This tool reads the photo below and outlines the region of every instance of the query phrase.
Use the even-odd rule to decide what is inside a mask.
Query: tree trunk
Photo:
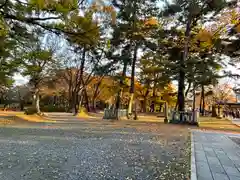
[[[20,111],[24,111],[24,100],[21,99],[20,102]]]
[[[79,96],[77,104],[78,104],[77,108],[78,106],[78,112],[80,108],[84,108],[81,106],[83,106],[84,94],[83,95],[84,91],[83,89],[79,92]]]
[[[74,113],[76,115],[78,110],[77,109],[77,92],[76,91],[72,91],[72,102],[69,103],[71,103],[72,113]]]
[[[89,101],[89,100],[86,88],[85,87],[83,91],[84,93],[84,97],[87,111],[90,112]]]
[[[96,112],[96,98],[94,96],[92,99],[90,111]]]
[[[8,110],[7,109],[7,107],[9,104],[6,100],[4,103],[4,111]]]
[[[121,101],[123,90],[124,81],[126,76],[127,67],[127,63],[125,60],[124,63],[122,74],[122,77],[120,79],[120,88],[117,95],[116,104],[116,114],[118,119],[118,114],[117,114],[119,109],[121,108]]]
[[[134,106],[134,120],[137,120],[138,119],[137,114],[137,103],[135,99]]]
[[[201,91],[200,104],[200,109],[199,110],[201,114],[202,112],[202,100],[203,94],[202,96],[202,91]]]
[[[186,98],[189,92],[192,84],[192,82],[189,82],[188,85],[187,89],[185,93],[185,96]]]
[[[147,86],[147,90],[145,94],[144,95],[143,106],[142,110],[145,114],[147,111],[147,96],[148,96],[150,91],[149,90],[149,85],[150,87],[149,83]]]
[[[159,112],[161,113],[162,111],[163,104],[160,104]]]
[[[71,112],[73,108],[73,98],[72,97],[68,99],[68,103],[67,112]]]
[[[37,89],[35,89],[33,97],[33,106],[35,109],[37,114],[40,114],[41,113],[40,108],[40,101],[39,90]]]
[[[67,111],[70,112],[72,111],[73,107],[73,92],[72,85],[73,81],[72,83],[72,77],[70,76],[71,79],[69,79],[68,84],[68,107]]]
[[[130,94],[130,99],[128,109],[128,116],[131,116],[132,114],[132,109],[134,97],[135,87],[135,69],[137,58],[138,45],[136,44],[134,49],[134,53],[132,65],[131,78]]]
[[[202,116],[204,116],[205,112],[205,92],[204,85],[202,85]]]
[[[92,99],[92,110],[95,111],[96,111],[96,99],[99,94],[99,88],[102,82],[104,76],[102,77],[101,78],[96,85],[96,86]]]
[[[178,91],[178,110],[182,112],[186,111],[185,110],[185,99],[184,95],[185,81],[185,61],[186,61],[188,57],[189,43],[190,39],[191,25],[192,20],[190,16],[189,15],[188,20],[186,27],[185,36],[185,41],[183,57],[181,58],[180,59],[180,67],[179,74]],[[183,113],[180,117],[180,121],[184,121],[184,118]]]
[[[82,54],[82,58],[80,68],[80,85],[84,86],[85,84],[84,85],[83,75],[85,66],[86,54],[86,47],[84,46]],[[78,106],[77,114],[80,108],[82,108],[83,97],[84,89],[80,89],[82,90],[78,90],[78,94],[80,95],[79,100],[77,103],[77,108]],[[79,92],[80,91],[82,92]]]
[[[212,108],[212,117],[217,117],[216,106],[217,105],[213,105]]]
[[[128,109],[128,116],[130,117],[132,114],[132,108],[134,97],[134,93],[130,93],[130,97]]]
[[[79,111],[79,108],[81,108],[82,101],[82,97],[78,98],[79,94],[81,97],[82,93],[81,85],[84,86],[84,82],[83,77],[84,70],[86,57],[86,47],[84,47],[82,53],[81,63],[80,66],[79,73],[76,74],[76,85],[74,89],[74,95],[75,93],[74,101],[74,105],[73,103],[74,109],[74,114],[77,115]]]
[[[156,84],[154,81],[153,92],[153,97],[152,108],[152,112],[155,112],[156,102]]]
[[[143,105],[142,110],[145,114],[147,111],[147,97],[145,96],[143,102],[143,104],[142,107]]]
[[[194,82],[193,87],[193,100],[192,111],[193,115],[192,113],[193,117],[193,122],[195,123],[197,117],[195,117],[196,115],[195,110],[196,112],[195,108],[196,110],[196,87]]]

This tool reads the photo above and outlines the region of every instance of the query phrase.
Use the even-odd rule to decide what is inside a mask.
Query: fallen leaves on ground
[[[205,129],[219,130],[224,131],[232,131],[239,132],[240,134],[240,127],[234,124],[229,120],[223,118],[221,119],[209,117],[200,117],[199,126],[200,128]]]
[[[50,123],[56,122],[56,121],[45,119],[44,117],[37,115],[29,115],[21,114],[17,114],[16,117],[18,117],[24,120],[31,122],[52,122]]]

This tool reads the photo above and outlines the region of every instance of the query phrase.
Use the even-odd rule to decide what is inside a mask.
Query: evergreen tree
[[[224,1],[209,1],[203,2],[195,0],[188,1],[182,0],[178,0],[166,5],[167,8],[163,15],[170,17],[173,25],[170,29],[169,27],[164,29],[166,32],[166,30],[170,33],[170,37],[164,37],[161,43],[165,48],[168,52],[169,60],[176,62],[173,64],[169,63],[165,64],[170,66],[171,72],[178,73],[175,77],[178,81],[178,111],[184,111],[185,103],[184,97],[186,76],[187,71],[188,67],[187,67],[189,59],[192,53],[201,53],[203,47],[206,43],[206,41],[196,41],[194,42],[193,38],[195,35],[195,29],[198,23],[204,24],[208,20],[205,15],[211,13],[215,14],[212,17],[220,12],[220,10],[228,6],[228,4]],[[185,29],[181,30],[177,27],[185,25]],[[178,66],[174,66],[175,63]],[[193,43],[190,42],[193,40]],[[197,44],[194,46],[192,45]],[[183,120],[183,118],[180,119]]]
[[[52,77],[55,72],[56,67],[57,69],[57,62],[55,58],[54,57],[54,51],[56,47],[50,46],[49,42],[45,42],[45,45],[40,39],[38,40],[37,38],[37,40],[29,44],[29,46],[24,48],[26,52],[21,58],[23,59],[22,66],[22,75],[25,76],[29,77],[29,83],[32,88],[33,94],[33,112],[40,114],[41,113],[40,108],[40,94],[41,88],[43,85],[46,79],[47,78]]]
[[[113,4],[118,10],[116,26],[114,28],[114,32],[113,39],[114,43],[119,45],[122,44],[126,44],[122,47],[129,47],[129,52],[131,59],[131,76],[130,97],[128,111],[128,115],[132,116],[132,112],[134,97],[135,85],[134,80],[135,82],[135,68],[137,60],[138,54],[139,49],[148,46],[147,39],[150,36],[152,27],[156,24],[152,24],[150,20],[154,19],[155,15],[156,7],[156,1],[150,1],[136,0],[132,1],[120,0],[113,0]],[[125,63],[125,67],[126,65],[128,63]]]

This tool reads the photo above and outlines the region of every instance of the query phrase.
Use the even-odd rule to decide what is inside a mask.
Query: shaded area
[[[239,135],[227,133],[220,133],[208,131],[193,131],[192,133],[193,137],[194,149],[195,161],[193,162],[196,166],[196,174],[198,180],[206,180],[204,179],[213,180],[218,180],[222,179],[229,180],[236,180],[240,178],[240,147],[236,145],[233,141],[229,140],[230,136],[240,137]]]
[[[240,146],[240,137],[236,138],[238,137],[230,137],[230,139]]]
[[[168,125],[161,123],[114,122],[100,121],[85,121],[83,120],[70,124],[63,123],[30,125],[26,124],[22,126],[8,127],[4,127],[0,128],[0,172],[2,180],[10,180],[14,179],[25,180],[35,179],[39,180],[48,179],[70,180],[75,179],[153,179],[188,179],[189,151],[188,145],[189,135],[187,127]]]

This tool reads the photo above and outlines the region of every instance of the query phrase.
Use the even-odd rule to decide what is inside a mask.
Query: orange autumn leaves
[[[152,18],[147,18],[144,23],[144,24],[148,26],[151,25],[149,26],[154,25],[158,25],[158,22],[156,18],[150,17]]]
[[[104,13],[110,15],[111,17],[112,24],[115,24],[116,20],[116,11],[112,5],[105,5],[104,2],[100,1],[101,2],[93,2],[91,6],[90,7],[91,10],[96,13]]]

